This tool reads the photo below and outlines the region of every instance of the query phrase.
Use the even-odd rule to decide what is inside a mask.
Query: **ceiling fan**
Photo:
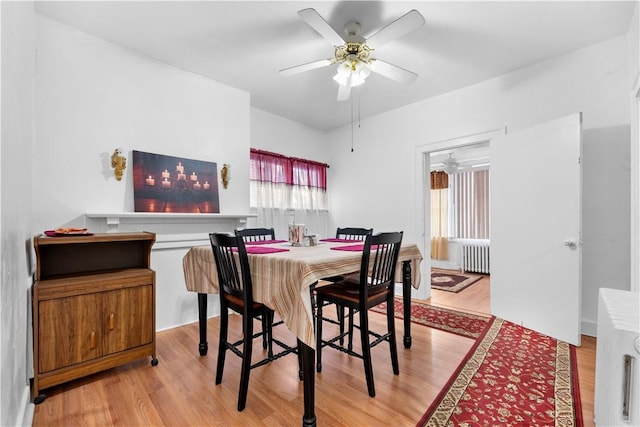
[[[447,174],[451,174],[456,172],[459,168],[460,164],[456,159],[452,157],[452,153],[449,153],[449,157],[444,160],[443,161],[444,166],[444,170]]]
[[[424,25],[425,19],[416,9],[412,10],[379,30],[366,39],[359,33],[361,26],[356,20],[348,23],[344,26],[345,38],[340,36],[314,8],[309,8],[298,11],[298,15],[312,28],[331,43],[335,49],[333,58],[320,60],[287,68],[280,70],[280,75],[289,76],[327,66],[337,64],[336,73],[334,79],[339,85],[337,101],[349,100],[351,88],[362,84],[371,72],[377,73],[393,80],[408,84],[417,78],[418,74],[376,58],[371,57],[371,53],[385,44],[406,34]]]

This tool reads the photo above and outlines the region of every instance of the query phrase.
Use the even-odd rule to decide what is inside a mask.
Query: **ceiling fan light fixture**
[[[345,86],[355,87],[363,84],[371,72],[370,68],[367,64],[360,61],[354,61],[350,63],[344,62],[337,65],[336,72],[333,78],[338,84]]]

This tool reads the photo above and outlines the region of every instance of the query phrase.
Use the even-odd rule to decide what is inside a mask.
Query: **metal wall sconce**
[[[224,189],[227,189],[230,179],[230,165],[229,165],[225,163],[222,168],[220,172],[222,184]]]
[[[116,180],[121,181],[123,173],[126,168],[126,158],[123,156],[118,148],[116,148],[113,153],[111,157],[111,165],[114,170],[114,173]]]

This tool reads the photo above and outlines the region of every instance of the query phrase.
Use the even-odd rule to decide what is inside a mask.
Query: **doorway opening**
[[[431,283],[431,304],[489,315],[490,309],[490,220],[489,213],[490,163],[489,142],[485,141],[429,153],[429,167],[430,185],[426,187],[427,196],[430,200],[430,222],[426,225],[430,231]]]
[[[431,219],[430,174],[432,166],[436,168],[445,166],[448,158],[453,158],[461,170],[470,169],[474,166],[488,167],[490,162],[489,155],[490,143],[492,139],[506,134],[506,128],[501,128],[445,140],[432,142],[416,147],[416,175],[422,177],[421,185],[417,186],[419,192],[416,196],[418,216],[418,229],[422,230],[422,245],[424,257],[423,264],[423,278],[430,278],[426,285],[419,290],[422,294],[417,298],[430,299],[432,304],[444,306],[463,311],[490,312],[489,287],[488,275],[477,284],[484,284],[484,291],[478,295],[467,299],[466,295],[476,292],[468,290],[457,293],[449,292],[441,292],[438,296],[431,288],[431,267],[459,269],[456,263],[449,263],[431,259]],[[482,290],[480,286],[473,284],[470,289]]]

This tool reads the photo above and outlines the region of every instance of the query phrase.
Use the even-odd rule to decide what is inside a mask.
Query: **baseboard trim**
[[[583,319],[581,323],[581,331],[582,335],[584,335],[592,337],[596,337],[597,335],[597,322],[591,320],[587,320]]]
[[[454,270],[461,271],[461,267],[455,263],[443,261],[433,260],[431,260],[431,267],[434,268],[439,269]]]

